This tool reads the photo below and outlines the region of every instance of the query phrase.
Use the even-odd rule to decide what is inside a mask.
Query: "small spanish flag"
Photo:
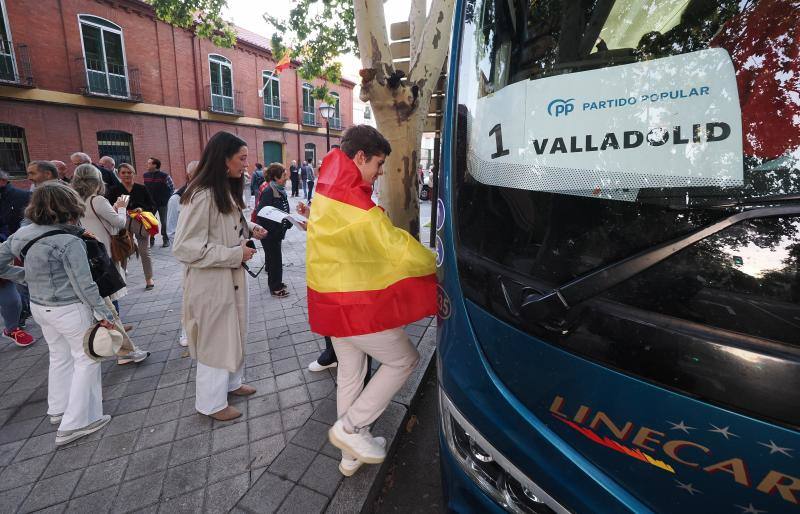
[[[308,228],[307,251],[307,273],[309,320],[312,331],[322,335],[340,337],[368,334],[402,326],[436,313],[436,283],[434,254],[423,246],[407,232],[394,226],[384,211],[371,200],[372,186],[364,182],[354,162],[342,150],[334,149],[324,159],[319,172]]]
[[[290,66],[290,53],[287,48],[284,55],[278,62],[274,70],[274,74],[278,74]]]

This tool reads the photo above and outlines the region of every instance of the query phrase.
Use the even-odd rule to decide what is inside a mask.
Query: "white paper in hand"
[[[270,206],[265,206],[258,212],[257,216],[271,220],[280,223],[288,214],[274,207]]]
[[[271,206],[265,206],[258,212],[257,216],[271,220],[280,223],[285,219],[287,219],[294,225],[300,227],[300,225],[308,221],[306,218],[298,214],[289,214]]]

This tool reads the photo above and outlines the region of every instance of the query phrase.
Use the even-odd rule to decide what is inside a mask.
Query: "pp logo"
[[[547,107],[547,111],[549,115],[556,117],[562,116],[566,116],[574,110],[575,106],[573,103],[575,99],[573,98],[563,100],[565,99],[555,99],[550,102]]]

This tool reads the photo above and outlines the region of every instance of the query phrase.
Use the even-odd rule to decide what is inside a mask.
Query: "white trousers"
[[[228,407],[227,394],[237,389],[242,385],[244,362],[235,373],[230,373],[226,369],[210,367],[197,361],[196,386],[196,410],[202,414],[209,415]]]
[[[399,391],[419,362],[419,353],[410,341],[402,327],[375,333],[341,338],[332,337],[333,346],[338,360],[337,375],[337,413],[347,431],[359,429],[370,425],[382,414],[395,394]],[[367,371],[367,354],[382,364],[364,388],[364,381]]]
[[[100,363],[89,358],[85,353],[83,347],[84,334],[95,322],[90,308],[81,303],[77,303],[65,306],[41,306],[31,302],[31,311],[34,319],[40,327],[49,348],[48,415],[64,414],[58,430],[63,431],[82,428],[102,418],[102,392]]]

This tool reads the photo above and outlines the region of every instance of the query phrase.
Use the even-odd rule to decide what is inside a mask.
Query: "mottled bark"
[[[392,66],[382,6],[379,0],[356,0],[354,4],[358,39],[363,69],[361,73],[362,80],[361,99],[371,105],[379,129],[392,145],[392,152],[385,163],[381,189],[380,202],[395,225],[419,238],[418,164],[422,130],[430,103],[430,98],[442,69],[448,49],[454,0],[434,0],[426,19],[424,13],[425,2],[412,1],[410,17],[412,42],[411,65],[408,79],[401,81]]]

